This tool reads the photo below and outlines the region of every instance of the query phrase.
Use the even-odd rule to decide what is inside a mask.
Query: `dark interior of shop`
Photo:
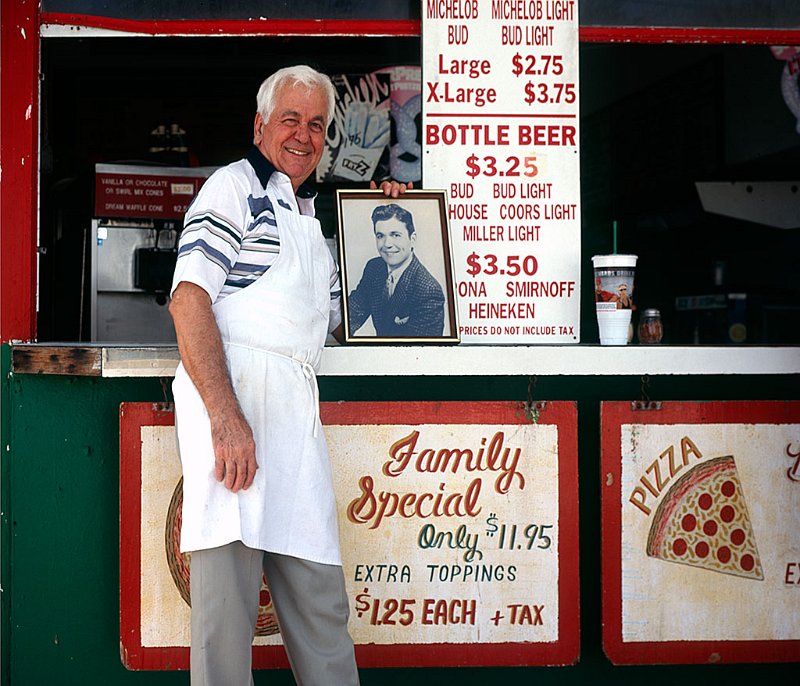
[[[777,228],[754,220],[704,211],[697,183],[730,182],[757,200],[765,184],[779,183],[787,195],[786,209],[800,227],[800,125],[781,93],[782,62],[766,46],[583,44],[580,50],[582,254],[582,343],[597,342],[591,291],[591,254],[612,251],[612,225],[618,224],[618,251],[639,255],[635,298],[638,308],[659,308],[665,324],[664,344],[800,344],[800,228]],[[39,341],[87,341],[91,339],[89,317],[90,226],[93,215],[94,164],[108,163],[221,165],[240,157],[250,144],[256,91],[263,77],[278,67],[303,60],[329,73],[350,73],[421,62],[419,38],[49,38],[42,41],[39,307],[38,336]],[[149,153],[151,130],[175,123],[184,129],[189,155],[169,158]],[[326,235],[334,235],[336,222],[331,193],[321,193],[318,209]]]

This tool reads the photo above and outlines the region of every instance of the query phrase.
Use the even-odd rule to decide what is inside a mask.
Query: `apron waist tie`
[[[312,365],[306,361],[274,351],[230,342],[226,342],[227,345],[256,351],[289,360],[299,365],[304,376],[309,383],[313,402],[314,410],[312,432],[313,439],[318,437],[318,427],[321,421],[319,411],[319,390],[315,371]]]
[[[318,427],[321,423],[319,412],[319,390],[315,372],[312,366],[307,362],[301,361],[294,358],[289,358],[300,364],[303,373],[309,383],[311,389],[314,407],[314,411],[312,435],[315,440],[318,436]]]

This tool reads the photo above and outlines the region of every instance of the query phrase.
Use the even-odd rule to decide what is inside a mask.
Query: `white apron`
[[[256,282],[212,305],[221,334],[234,391],[254,434],[258,467],[252,487],[234,494],[216,480],[209,419],[202,401],[181,363],[177,369],[173,386],[176,405],[176,420],[184,478],[181,551],[214,548],[240,539],[248,547],[294,556],[326,564],[341,564],[332,479],[326,444],[319,420],[316,373],[327,332],[330,307],[330,275],[327,249],[317,219],[284,209],[272,197],[280,239],[280,252],[275,262]]]

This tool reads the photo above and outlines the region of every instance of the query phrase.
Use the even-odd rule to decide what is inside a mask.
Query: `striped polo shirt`
[[[308,185],[301,186],[295,196],[281,197],[278,189],[288,185],[269,183],[274,175],[281,175],[254,145],[244,158],[218,170],[208,178],[187,210],[180,239],[172,290],[182,281],[188,281],[204,288],[214,303],[251,284],[269,269],[280,252],[280,241],[273,207],[275,202],[288,210],[314,217],[314,190]],[[328,324],[331,331],[341,322],[341,288],[337,267],[331,255],[327,253],[330,261],[331,316]]]

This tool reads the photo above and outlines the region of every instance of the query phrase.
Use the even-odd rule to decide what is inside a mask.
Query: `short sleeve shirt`
[[[274,203],[307,216],[314,216],[314,191],[303,185],[298,190],[295,205],[268,192],[269,181],[273,174],[280,174],[254,145],[246,157],[214,172],[203,185],[187,211],[179,243],[178,256],[172,287],[173,291],[181,281],[189,281],[203,288],[214,303],[251,284],[270,268],[280,252],[280,239],[274,211]],[[341,289],[338,271],[332,256],[328,254],[330,262],[330,286],[331,302],[329,325],[331,331],[341,323]]]

